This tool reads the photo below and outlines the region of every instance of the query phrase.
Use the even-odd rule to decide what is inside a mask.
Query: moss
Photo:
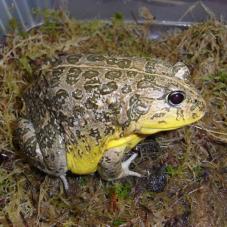
[[[115,183],[113,187],[114,192],[119,199],[124,199],[128,198],[131,191],[131,185],[130,185],[126,183],[125,184],[119,183]]]
[[[118,219],[117,219],[113,221],[112,224],[112,225],[118,227],[116,226],[120,226],[120,225],[125,223],[125,221]]]

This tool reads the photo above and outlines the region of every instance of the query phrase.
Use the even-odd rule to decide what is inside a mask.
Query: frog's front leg
[[[122,160],[124,156],[125,151],[125,147],[119,147],[115,148],[112,148],[107,151],[104,155],[99,165],[98,170],[99,173],[103,180],[113,180],[122,178],[127,176],[131,176],[142,177],[142,175],[136,172],[130,170],[129,167],[132,162],[137,156],[136,152],[129,158],[126,161],[122,162]]]
[[[55,176],[60,177],[63,183],[66,190],[68,189],[68,184],[66,179],[65,174],[67,170],[67,166],[65,154],[65,146],[64,141],[58,129],[53,125],[49,123],[45,125],[40,129],[36,131],[33,125],[29,120],[25,119],[19,119],[17,123],[17,127],[14,134],[14,140],[19,146],[19,152],[26,158],[31,162],[31,164],[48,174]]]

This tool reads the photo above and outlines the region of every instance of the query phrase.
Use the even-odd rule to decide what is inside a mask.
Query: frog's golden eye
[[[167,99],[168,103],[172,106],[176,106],[183,102],[185,98],[185,93],[182,91],[174,91],[172,92],[167,95]]]

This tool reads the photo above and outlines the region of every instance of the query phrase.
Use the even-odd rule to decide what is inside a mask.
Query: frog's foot
[[[106,151],[104,156],[99,165],[98,170],[99,173],[103,180],[114,180],[122,178],[127,176],[131,176],[142,177],[142,175],[136,172],[130,170],[129,167],[133,160],[137,157],[136,153],[131,155],[127,160],[122,162],[123,157],[124,155],[125,147],[117,147],[119,148],[114,148],[107,151]]]
[[[120,178],[128,176],[132,176],[141,177],[143,176],[141,174],[134,171],[129,170],[129,168],[130,164],[134,161],[133,160],[139,155],[135,153],[133,155],[121,164],[122,166],[122,172],[119,177]]]
[[[68,191],[69,189],[69,185],[67,179],[65,175],[62,175],[58,177],[61,179],[61,180],[63,184],[65,191]]]

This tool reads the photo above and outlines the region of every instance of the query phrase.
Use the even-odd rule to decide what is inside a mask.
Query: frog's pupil
[[[168,103],[171,105],[177,105],[181,103],[185,99],[185,95],[184,92],[180,91],[175,91],[171,93],[168,95]]]

